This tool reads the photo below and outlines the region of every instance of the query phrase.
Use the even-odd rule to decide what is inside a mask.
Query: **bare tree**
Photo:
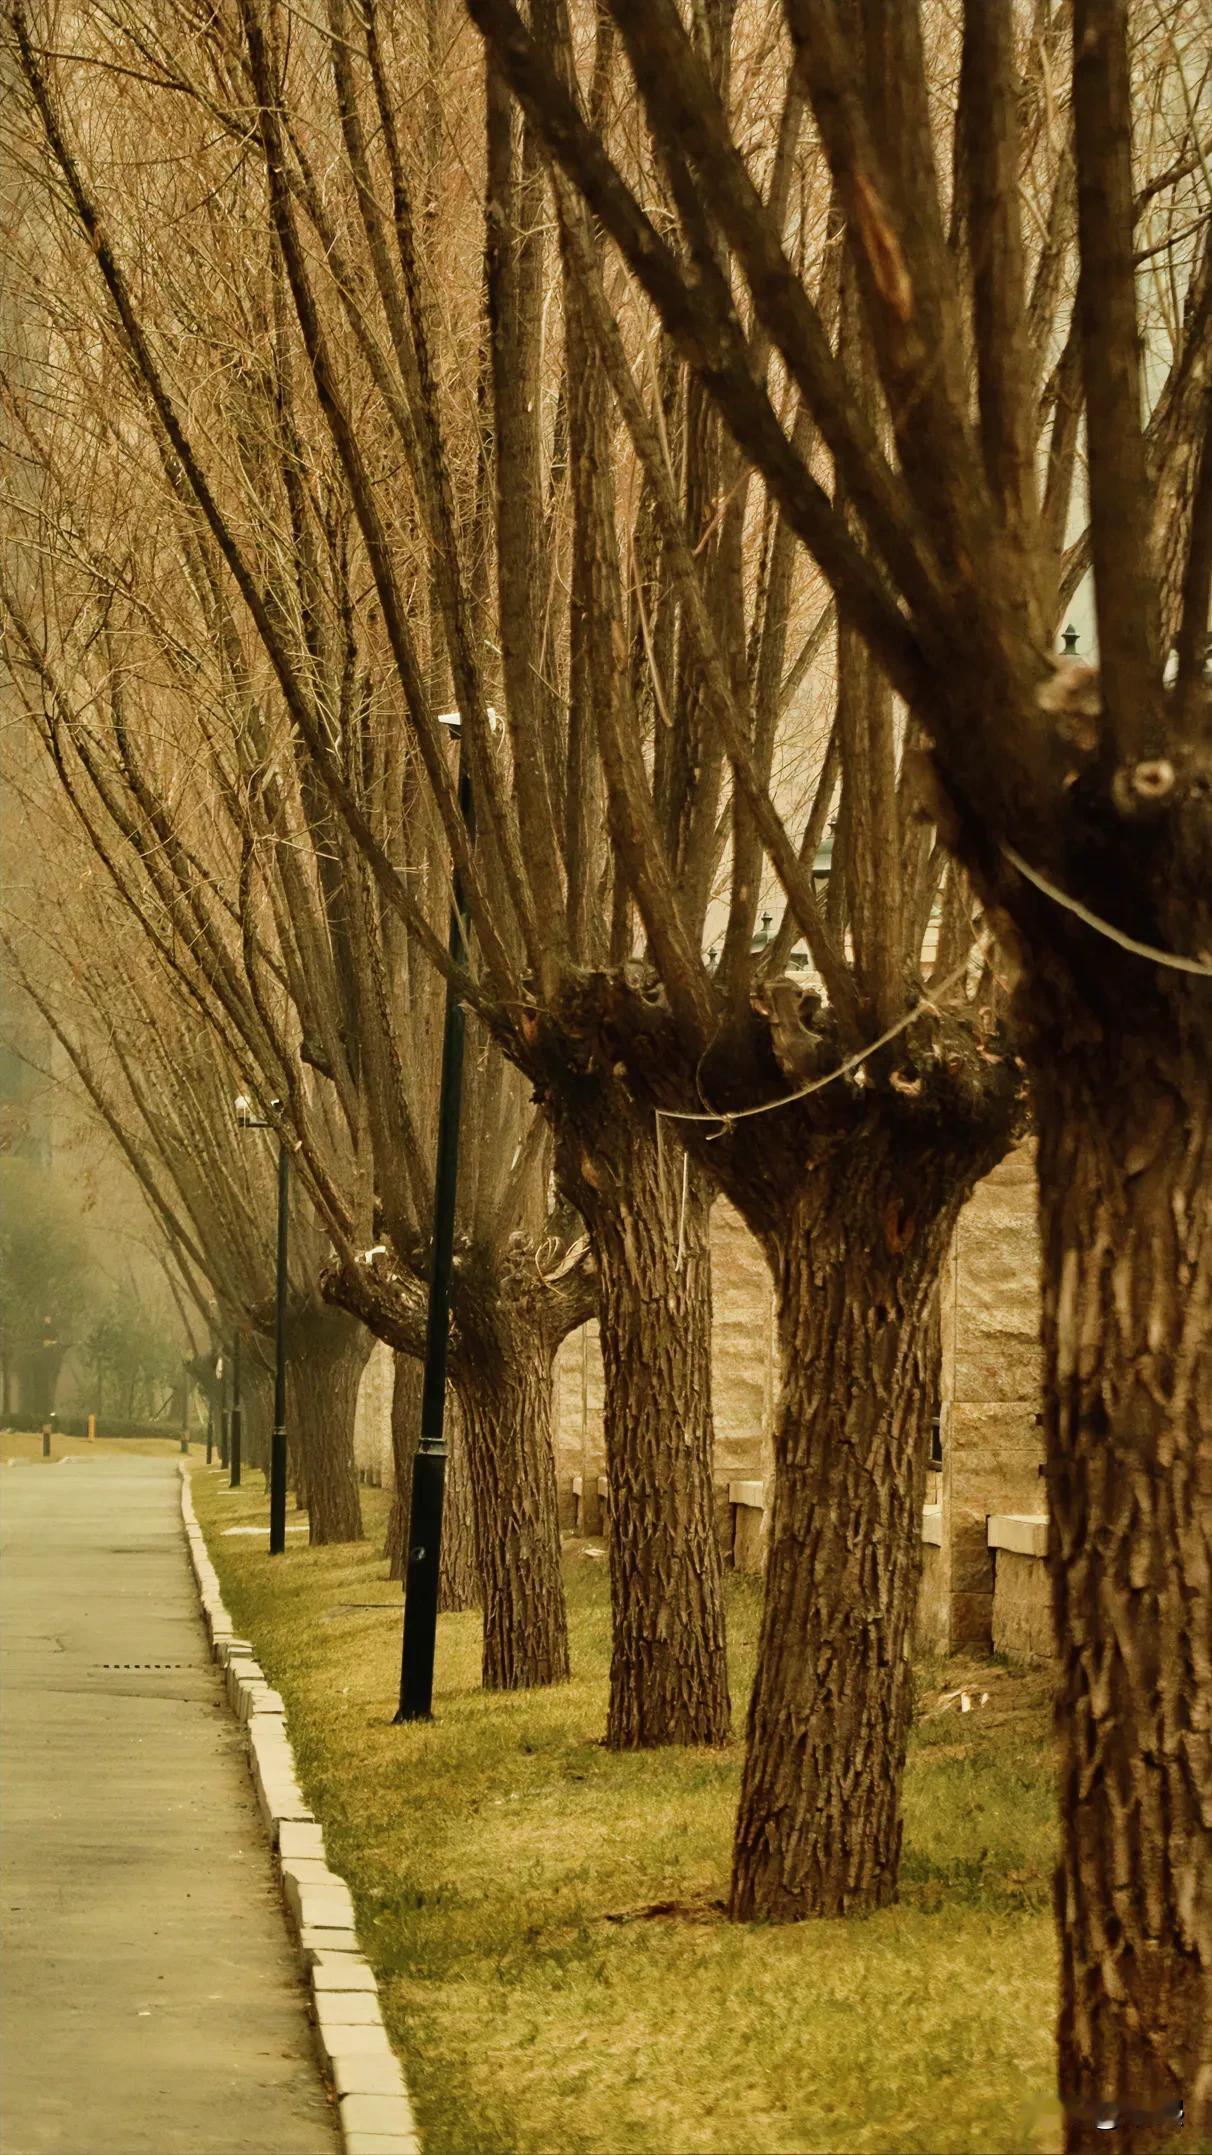
[[[549,384],[541,328],[546,301],[541,230],[527,220],[538,173],[534,146],[517,142],[500,85],[489,85],[480,144],[470,150],[506,192],[489,220],[483,267],[468,301],[471,336],[441,340],[443,308],[462,332],[452,261],[426,258],[426,209],[415,213],[403,144],[409,115],[390,87],[413,63],[407,14],[350,23],[336,6],[323,33],[286,49],[277,9],[242,8],[238,43],[218,21],[203,40],[181,38],[189,67],[133,9],[116,29],[142,52],[139,74],[246,146],[254,110],[275,247],[270,284],[289,291],[299,349],[354,515],[369,589],[358,617],[390,655],[390,696],[403,702],[444,840],[462,878],[477,942],[476,977],[456,971],[457,984],[500,1042],[530,1074],[530,979],[571,943],[586,957],[632,937],[626,894],[613,901],[594,778],[596,752],[585,693],[592,619],[581,598],[566,614],[563,587],[571,534],[566,450],[573,394]],[[653,1120],[582,1053],[544,1097],[565,1192],[585,1202],[595,1232],[608,1354],[616,1656],[609,1729],[612,1741],[718,1740],[728,1725],[719,1564],[711,1503],[706,1190],[658,1145]],[[103,220],[21,13],[15,45],[40,126],[108,293],[111,333],[142,384],[165,455],[187,489],[271,668],[283,715],[372,870],[376,890],[440,973],[453,970],[398,861],[385,846],[311,696],[311,669],[285,632],[279,585],[249,527],[249,503],[230,507],[231,430],[222,408],[213,414],[217,452],[183,415],[180,337],[152,344],[145,280],[133,278],[126,207],[107,197]],[[576,1273],[520,1253],[508,1276],[513,1321],[577,1321]],[[463,827],[437,719],[449,680],[478,803],[475,845]],[[400,516],[386,517],[368,441],[405,460],[411,492]],[[311,86],[330,77],[341,154],[317,160]],[[388,1332],[375,1266],[333,1290],[366,1293],[361,1312]],[[530,530],[533,558],[519,564],[514,528],[521,499],[551,512]],[[440,643],[419,637],[412,596],[421,595]],[[491,695],[506,703],[508,740],[493,737]],[[584,594],[590,576],[583,518],[575,580]],[[518,1407],[529,1427],[538,1394],[521,1389]],[[577,694],[551,693],[566,664]]]
[[[418,961],[417,936],[441,950],[434,927],[448,901],[443,845],[404,743],[384,717],[393,688],[379,616],[357,595],[367,576],[340,480],[284,337],[272,262],[248,285],[230,277],[236,197],[212,255],[197,239],[191,264],[177,247],[161,330],[216,286],[223,297],[194,328],[190,381],[225,443],[225,513],[264,581],[274,654],[288,671],[313,738],[336,744],[327,761],[395,904],[393,908],[293,734],[274,675],[224,585],[220,551],[135,395],[119,432],[104,423],[102,386],[79,356],[73,410],[61,365],[45,409],[31,390],[15,400],[26,457],[41,470],[36,506],[13,524],[17,550],[61,564],[57,584],[31,575],[32,596],[9,589],[13,653],[61,777],[134,904],[172,923],[160,959],[185,976],[203,1014],[255,1061],[266,1093],[284,1097],[300,1137],[300,1164],[333,1236],[324,1292],[405,1353],[423,1353],[436,1077],[435,979]],[[465,1161],[451,1371],[463,1407],[457,1451],[472,1479],[485,1610],[485,1681],[506,1687],[561,1679],[568,1671],[551,1430],[552,1360],[561,1339],[591,1309],[595,1284],[583,1243],[549,1207],[547,1148],[520,1078],[481,1027],[465,1075]],[[408,1487],[407,1387],[401,1383],[397,1479]],[[258,195],[246,241],[252,259],[265,234]],[[107,338],[84,304],[88,338]],[[67,343],[67,301],[54,326]]]
[[[836,196],[839,242],[854,280],[862,337],[838,348],[673,0],[609,0],[649,127],[678,197],[677,245],[629,183],[599,126],[508,0],[470,0],[494,53],[559,164],[590,204],[834,591],[844,632],[863,643],[929,742],[934,807],[1021,973],[1015,1003],[1040,1136],[1051,1566],[1062,1673],[1061,2084],[1071,2146],[1097,2138],[1097,2112],[1136,2113],[1131,2144],[1157,2145],[1183,2098],[1206,2131],[1212,2088],[1209,1743],[1210,725],[1204,675],[1212,567],[1206,54],[1197,9],[1132,9],[1125,0],[1019,10],[966,4],[953,113],[954,167],[942,158],[921,8],[888,0],[784,0],[786,95],[810,110]],[[1099,667],[1061,672],[1049,656],[1058,619],[1080,420],[1084,416],[1089,532],[1078,537],[1093,570]],[[1174,303],[1161,392],[1145,395],[1139,329],[1142,215],[1160,201],[1180,208],[1165,234]],[[1051,245],[1033,281],[1019,183],[1041,92],[1064,109]],[[829,453],[832,494],[774,405],[720,261],[726,248],[736,281]],[[1139,105],[1153,118],[1179,115],[1167,171],[1143,174],[1133,155],[1134,86],[1165,70],[1168,88]],[[779,1803],[760,1758],[761,1683],[741,1818],[757,1838]],[[1041,397],[1069,267],[1077,288]]]

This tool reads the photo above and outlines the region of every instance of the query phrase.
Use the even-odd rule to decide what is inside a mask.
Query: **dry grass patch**
[[[85,1459],[101,1455],[107,1456],[137,1454],[171,1457],[180,1457],[180,1437],[173,1433],[165,1437],[99,1438],[90,1443],[86,1438],[52,1432],[50,1461],[43,1461],[41,1432],[0,1431],[0,1460],[35,1461],[40,1464],[53,1464],[65,1458]],[[191,1449],[195,1462],[205,1449],[195,1442]]]
[[[610,1635],[604,1569],[570,1542],[566,1559],[575,1679],[557,1691],[493,1697],[479,1692],[479,1619],[441,1619],[434,1724],[397,1730],[389,1724],[398,1680],[401,1605],[378,1552],[385,1500],[366,1491],[367,1544],[319,1551],[294,1543],[272,1564],[257,1543],[215,1530],[266,1517],[261,1493],[219,1494],[217,1475],[196,1471],[193,1490],[230,1609],[286,1700],[302,1781],[354,1896],[364,1945],[380,1979],[389,2031],[404,2060],[430,2155],[655,2155],[682,2150],[722,2155],[1049,2149],[1059,2144],[1051,2093],[1055,1958],[1048,1882],[1054,1857],[1047,1688],[1042,1677],[961,1664],[925,1667],[907,1789],[903,1894],[899,1906],[867,1921],[743,1929],[721,1920],[742,1747],[618,1756],[600,1747]],[[738,1729],[751,1676],[759,1602],[755,1581],[730,1579],[729,1622]],[[967,1683],[990,1700],[966,1715],[938,1702]]]

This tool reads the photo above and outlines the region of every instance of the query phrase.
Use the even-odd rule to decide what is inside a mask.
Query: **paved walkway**
[[[321,2083],[297,1970],[239,1737],[209,1660],[180,1527],[178,1474],[174,1460],[137,1456],[0,1468],[0,2147],[9,2155],[332,2155],[339,2142]]]

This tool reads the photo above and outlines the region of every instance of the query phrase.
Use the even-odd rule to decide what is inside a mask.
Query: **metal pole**
[[[414,1462],[409,1546],[406,1569],[400,1691],[395,1723],[431,1718],[439,1587],[440,1552],[447,1448],[444,1435],[444,1419],[451,1275],[457,1189],[465,1013],[452,984],[447,982],[436,1157],[431,1267],[419,1443]],[[461,963],[465,955],[462,889],[455,873],[448,946],[452,958]],[[469,834],[473,820],[469,771],[464,757],[460,767],[459,804]]]
[[[234,1335],[232,1365],[232,1399],[229,1446],[230,1460],[230,1487],[234,1489],[241,1486],[242,1444],[242,1407],[240,1387],[240,1348],[241,1336],[238,1328]]]
[[[286,1387],[286,1327],[289,1155],[284,1135],[279,1135],[277,1238],[276,1316],[276,1348],[274,1421],[271,1442],[269,1554],[283,1553],[285,1549],[287,1478]]]
[[[209,1468],[212,1464],[214,1431],[213,1428],[213,1407],[208,1397],[207,1406],[206,1443],[206,1464]]]

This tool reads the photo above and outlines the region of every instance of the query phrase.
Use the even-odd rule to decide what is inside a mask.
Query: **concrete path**
[[[13,2155],[336,2155],[338,2136],[322,2087],[298,1973],[236,1725],[225,1708],[207,1650],[180,1526],[176,1461],[135,1456],[0,1468],[0,2148]]]

